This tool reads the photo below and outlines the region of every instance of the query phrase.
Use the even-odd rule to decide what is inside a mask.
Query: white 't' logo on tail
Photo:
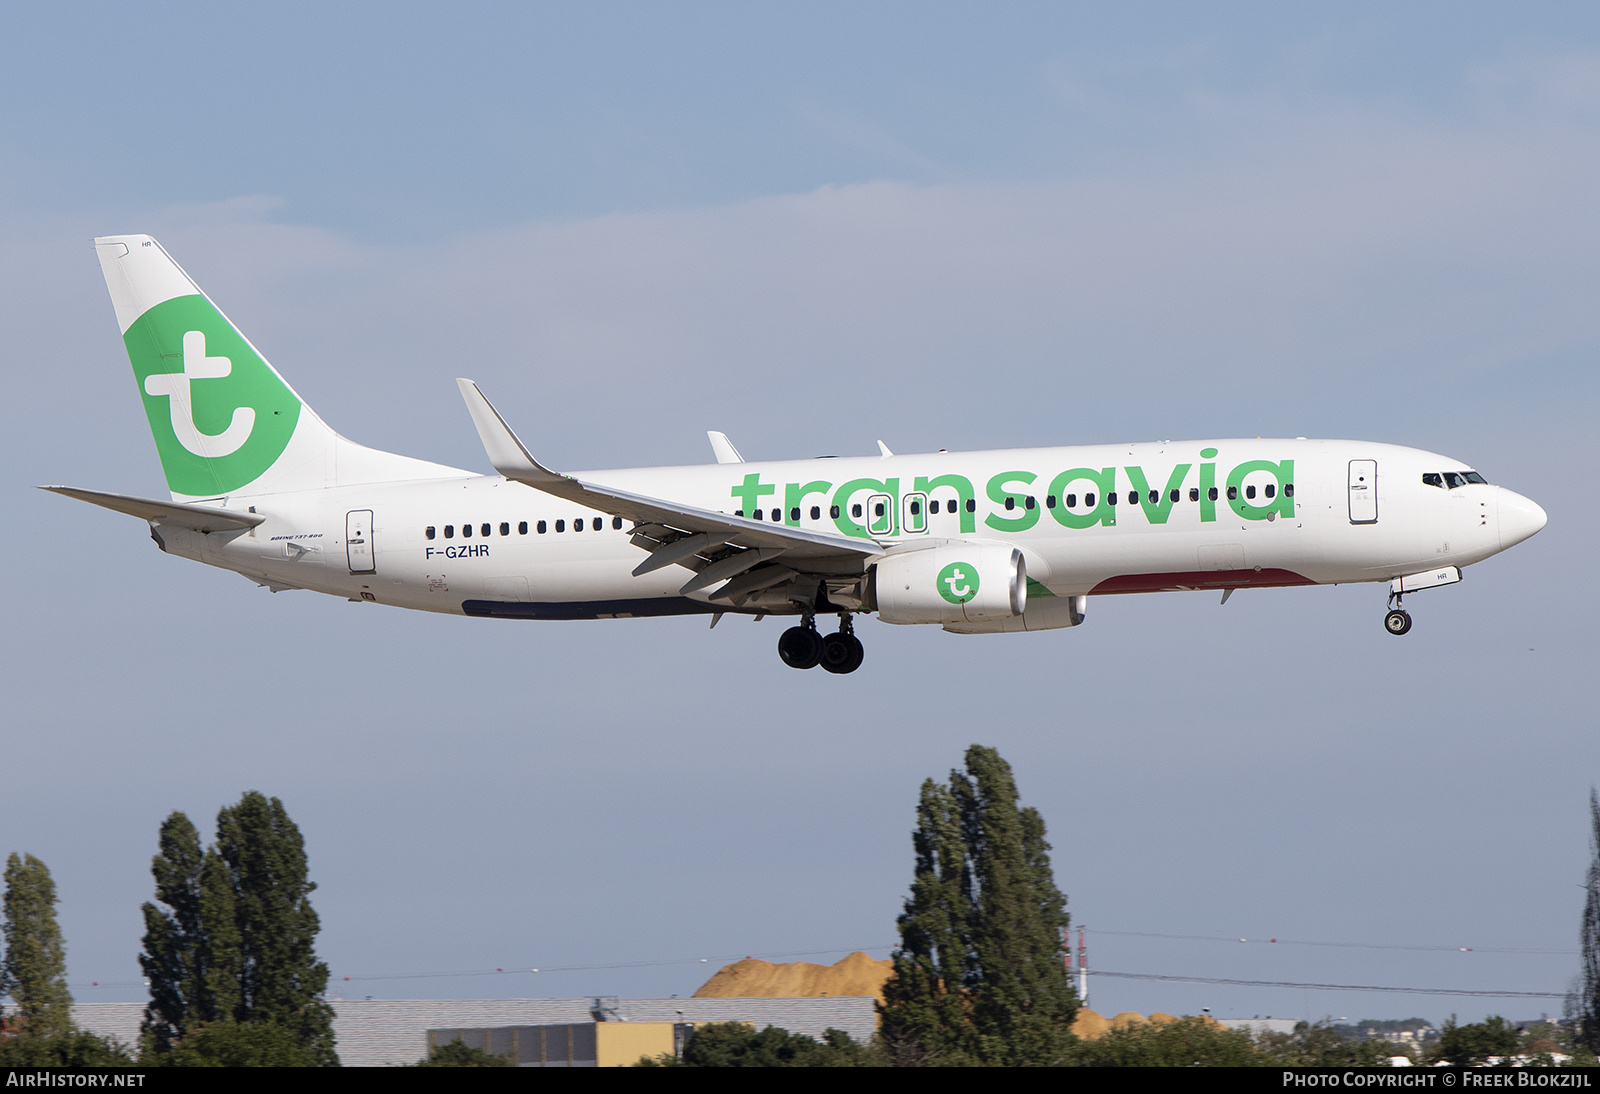
[[[206,357],[205,333],[198,331],[187,331],[183,337],[183,372],[150,374],[145,381],[145,392],[152,397],[168,396],[173,431],[180,444],[193,455],[209,458],[229,456],[243,446],[253,429],[255,410],[249,407],[236,407],[229,425],[221,434],[212,435],[202,433],[194,422],[189,386],[193,380],[227,377],[231,372],[231,360],[226,357]]]

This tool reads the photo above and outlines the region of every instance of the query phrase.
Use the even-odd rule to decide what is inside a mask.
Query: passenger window
[[[623,525],[623,521],[621,517],[613,517],[612,524],[613,530],[621,530]]]
[[[885,516],[885,507],[884,503],[880,502],[875,504],[874,509],[874,516],[881,518]]]
[[[1175,503],[1180,501],[1180,489],[1172,489],[1169,493],[1170,502]]]
[[[837,519],[840,515],[840,506],[834,505],[830,507],[830,519]]]
[[[1115,506],[1118,502],[1119,495],[1114,491],[1107,494],[1106,499],[1108,505]]]
[[[536,523],[536,530],[538,534],[542,535],[547,533],[547,521],[541,520]]]
[[[1208,500],[1213,501],[1218,500],[1218,489],[1215,487],[1211,487],[1207,490]]]
[[[975,513],[975,499],[968,499],[965,504],[966,510],[969,513]]]
[[[510,526],[508,522],[501,522],[499,530],[499,534],[502,536],[506,536],[510,535]]]
[[[781,510],[776,508],[771,511],[771,520],[775,523],[782,522],[782,514]]]
[[[454,526],[450,525],[446,525],[444,528],[444,538],[449,539],[453,538],[454,534]]]
[[[918,516],[921,512],[921,506],[920,502],[913,500],[910,507],[912,516]],[[796,515],[798,518],[798,510],[796,510]]]
[[[425,536],[427,540],[434,540],[436,535],[436,530],[434,526],[428,526],[425,530]]]
[[[1294,497],[1294,487],[1293,483],[1284,484],[1284,496],[1290,498]]]
[[[1008,496],[1005,500],[1004,507],[1007,511],[1015,510],[1015,498]]]
[[[1069,494],[1065,496],[1064,503],[1067,508],[1073,508],[1077,506],[1077,497],[1073,494]]]
[[[1238,488],[1235,486],[1229,486],[1227,489],[1227,498],[1230,502],[1238,499]]]
[[[1256,495],[1256,487],[1253,485],[1247,485],[1245,493],[1247,499],[1254,499]]]
[[[518,535],[527,535],[529,530],[528,522],[524,521],[518,523]]]
[[[1275,484],[1267,484],[1264,488],[1265,497],[1270,499],[1276,496],[1276,488]]]
[[[862,506],[859,504],[855,504],[851,506],[852,516],[859,519],[863,513]]]
[[[473,531],[473,526],[470,524],[464,524],[462,527],[462,534],[463,538],[471,538]]]
[[[1151,490],[1148,495],[1150,504],[1157,504],[1159,500],[1159,491]]]
[[[814,521],[821,519],[821,510],[819,506],[812,506],[810,512],[810,519]]]
[[[1056,497],[1053,495],[1048,495],[1046,499],[1046,508],[1053,511],[1056,507]]]
[[[1084,502],[1085,508],[1095,508],[1097,499],[1095,494],[1091,492],[1090,493],[1086,493]]]
[[[1024,498],[1024,505],[1027,510],[1032,510],[1036,508],[1036,498],[1029,496]]]
[[[1198,488],[1189,488],[1189,500],[1192,502],[1198,502],[1200,498],[1200,493]]]
[[[759,521],[763,519],[763,513],[764,511],[758,508],[752,511],[753,519]]]
[[[555,531],[562,534],[565,530],[565,524],[564,520],[557,520],[555,523]]]
[[[491,534],[491,526],[488,522],[481,525],[481,535],[488,538]]]
[[[737,518],[742,518],[746,515],[743,510],[736,510],[734,514]]]

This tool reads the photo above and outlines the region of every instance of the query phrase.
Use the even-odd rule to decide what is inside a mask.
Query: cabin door
[[[1378,508],[1376,492],[1377,464],[1375,460],[1353,460],[1349,462],[1348,483],[1349,520],[1353,524],[1367,524],[1376,523],[1378,519]]]
[[[375,572],[375,555],[373,549],[372,534],[373,512],[368,509],[347,512],[346,542],[349,571],[354,574]]]

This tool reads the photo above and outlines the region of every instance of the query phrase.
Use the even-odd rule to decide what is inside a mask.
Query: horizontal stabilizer
[[[221,509],[208,506],[159,500],[60,486],[41,486],[42,489],[167,526],[179,527],[205,533],[217,531],[237,531],[251,528],[263,523],[266,518],[260,514]]]

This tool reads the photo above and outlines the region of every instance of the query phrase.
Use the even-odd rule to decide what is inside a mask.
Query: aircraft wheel
[[[1408,633],[1412,625],[1412,620],[1408,612],[1399,609],[1388,612],[1385,618],[1385,626],[1388,633],[1398,636]]]
[[[785,630],[780,637],[778,644],[778,652],[781,659],[788,666],[798,669],[810,669],[822,662],[824,655],[824,639],[813,629],[801,625]]]
[[[851,648],[851,654],[844,667],[840,669],[840,673],[851,673],[860,667],[864,659],[864,647],[860,640],[853,634],[845,635]]]
[[[837,674],[846,674],[856,671],[864,661],[864,649],[862,643],[852,634],[840,633],[827,636],[824,640],[822,666],[826,671]]]

